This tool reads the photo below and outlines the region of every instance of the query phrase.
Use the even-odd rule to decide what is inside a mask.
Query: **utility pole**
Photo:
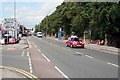
[[[15,26],[14,24],[15,28],[15,39],[17,39],[17,31],[16,18],[16,0],[14,0],[14,14]]]

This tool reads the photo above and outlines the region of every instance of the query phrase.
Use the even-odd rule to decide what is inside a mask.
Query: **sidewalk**
[[[92,44],[85,44],[85,48],[99,51],[112,54],[117,55],[118,55],[119,52],[120,54],[120,49],[118,48],[113,47],[109,46],[102,45]],[[47,37],[47,38],[55,40],[60,42],[64,42],[64,43],[68,40],[59,40],[56,38],[51,37]]]
[[[118,55],[118,52],[120,52],[120,49],[118,48],[114,48],[116,47],[102,45],[92,44],[85,44],[85,48],[90,49],[91,49],[103,52],[112,54],[117,55]]]
[[[27,38],[26,37],[22,37],[20,41],[18,42],[20,43],[12,44],[0,45],[0,48],[8,50],[6,49],[24,49],[30,47],[28,45]]]

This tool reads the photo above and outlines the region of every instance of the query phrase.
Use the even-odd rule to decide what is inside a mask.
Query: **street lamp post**
[[[16,21],[17,23],[16,18],[16,0],[14,0],[14,15],[15,25],[14,23],[15,29],[15,39],[17,39],[17,26]]]

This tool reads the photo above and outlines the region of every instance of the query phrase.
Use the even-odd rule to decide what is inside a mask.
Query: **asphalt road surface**
[[[3,66],[13,67],[18,68],[24,70],[33,74],[39,78],[118,78],[118,67],[119,69],[118,62],[118,56],[111,54],[101,52],[93,50],[80,48],[74,48],[66,47],[64,42],[57,41],[52,39],[43,37],[44,38],[38,38],[34,36],[30,36],[32,37],[27,38],[30,45],[28,46],[31,48],[27,49],[16,49],[12,48],[6,49],[1,49],[0,55],[2,63],[0,64]]]
[[[9,48],[7,49],[2,49],[1,53],[0,54],[1,58],[2,56],[2,62],[1,66],[11,67],[18,68],[24,70],[28,72],[30,72],[29,61],[29,53],[27,49],[19,49]]]
[[[34,36],[32,36],[28,38],[28,40],[30,43],[31,48],[29,50],[30,55],[31,59],[33,74],[34,74],[41,78],[118,78],[118,67],[119,69],[118,62],[118,56],[110,54],[97,51],[88,49],[78,48],[70,48],[65,46],[65,43],[57,41],[48,38],[42,37],[44,38],[38,38]]]

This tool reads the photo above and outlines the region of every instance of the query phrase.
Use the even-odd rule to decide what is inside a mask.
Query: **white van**
[[[37,37],[43,37],[43,33],[41,32],[37,32]]]

